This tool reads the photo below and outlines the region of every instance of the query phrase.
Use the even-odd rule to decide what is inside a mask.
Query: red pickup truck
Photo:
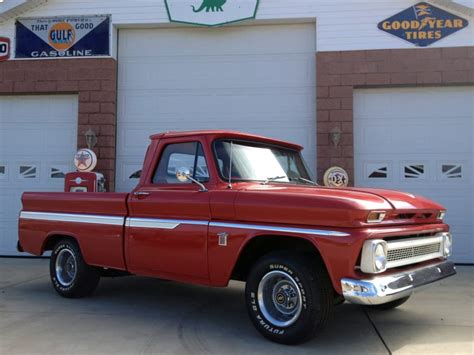
[[[143,275],[210,286],[226,287],[231,279],[246,281],[245,296],[249,315],[256,328],[266,337],[277,342],[289,344],[305,341],[318,333],[330,317],[334,306],[344,300],[381,309],[398,307],[421,287],[455,274],[454,264],[446,260],[451,252],[451,234],[443,219],[445,212],[442,206],[422,197],[390,190],[321,187],[314,182],[301,154],[302,146],[264,137],[229,131],[197,131],[193,132],[174,132],[152,135],[138,185],[131,193],[25,193],[22,198],[23,207],[19,221],[19,250],[39,256],[51,249],[50,274],[54,289],[63,297],[81,297],[91,294],[102,276],[118,273]]]

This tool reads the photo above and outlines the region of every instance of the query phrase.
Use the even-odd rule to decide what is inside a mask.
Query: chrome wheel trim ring
[[[77,270],[77,262],[75,256],[71,250],[67,249],[62,249],[58,254],[56,258],[55,267],[55,274],[58,281],[62,286],[67,287],[71,285],[74,281],[76,276]]]
[[[269,321],[272,325],[283,328],[288,327],[295,323],[299,317],[303,308],[301,291],[298,285],[292,276],[285,272],[278,270],[269,272],[262,278],[258,285],[257,298],[260,310],[267,321]]]

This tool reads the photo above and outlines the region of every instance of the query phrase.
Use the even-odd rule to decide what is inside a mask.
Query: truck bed
[[[67,236],[73,237],[78,241],[85,260],[89,264],[125,270],[123,236],[125,219],[128,213],[127,204],[128,193],[51,193],[29,192],[22,195],[22,209],[19,222],[19,237],[20,247],[25,251],[39,256],[55,238]]]

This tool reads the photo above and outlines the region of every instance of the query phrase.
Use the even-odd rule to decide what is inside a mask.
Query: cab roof
[[[232,138],[244,140],[255,141],[271,144],[283,146],[296,150],[302,151],[303,147],[297,144],[292,143],[263,136],[245,133],[237,131],[227,130],[196,130],[192,131],[171,131],[155,134],[150,136],[150,140],[157,140],[165,138],[169,138],[190,137],[194,136],[196,137],[209,136],[213,139],[224,138]]]

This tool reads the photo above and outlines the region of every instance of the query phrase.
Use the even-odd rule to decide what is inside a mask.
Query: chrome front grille
[[[400,240],[392,240],[387,243],[387,268],[391,268],[411,264],[436,258],[443,257],[443,237],[438,235],[432,237],[416,238],[411,238]]]
[[[388,262],[406,259],[440,252],[441,250],[441,243],[434,243],[432,244],[426,245],[413,247],[409,247],[400,249],[389,250],[387,253],[387,260]]]

